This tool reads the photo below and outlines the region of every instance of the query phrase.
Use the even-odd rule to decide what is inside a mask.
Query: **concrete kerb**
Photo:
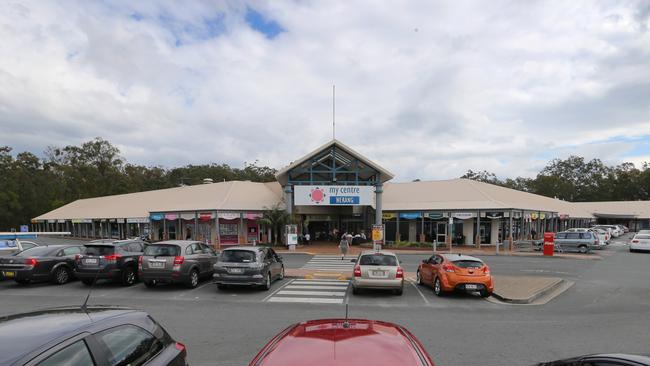
[[[546,282],[541,288],[532,290],[524,285],[523,296],[517,296],[516,290],[509,293],[507,290],[498,289],[500,290],[495,289],[492,295],[495,298],[503,302],[513,304],[530,304],[552,292],[559,288],[565,284],[565,280],[561,278],[547,278],[536,278],[537,281],[544,281]],[[521,283],[526,281],[526,277],[518,277],[517,280]],[[512,286],[505,286],[509,289],[512,289]]]

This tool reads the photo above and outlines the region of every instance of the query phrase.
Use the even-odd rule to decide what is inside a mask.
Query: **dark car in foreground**
[[[296,365],[328,366],[361,365],[384,366],[434,366],[433,362],[419,341],[404,327],[392,323],[381,321],[357,319],[323,319],[303,322],[292,325],[274,337],[268,344],[264,346],[250,363],[249,366],[291,366]]]
[[[645,356],[622,354],[593,354],[549,362],[540,363],[535,366],[650,366],[650,358]]]
[[[159,283],[183,283],[189,288],[196,288],[201,278],[211,278],[214,271],[213,265],[217,262],[217,255],[213,249],[202,243],[196,241],[182,240],[169,240],[148,245],[143,254],[139,259],[139,277],[147,287],[153,287]]]
[[[222,289],[230,285],[247,285],[260,286],[266,290],[270,289],[271,285],[274,280],[280,280],[284,278],[284,266],[281,258],[272,248],[253,246],[244,246],[238,247],[228,248],[222,251],[217,262],[214,266],[214,273],[213,278],[219,289]]]
[[[23,365],[53,366],[70,365],[80,366],[101,365],[162,365],[181,366],[186,365],[186,350],[184,345],[176,341],[150,316],[142,311],[118,307],[93,306],[85,309],[78,307],[57,308],[0,317],[0,365],[14,366]]]
[[[0,274],[7,279],[12,279],[21,284],[27,284],[31,282],[44,281],[51,281],[56,284],[65,284],[74,278],[74,273],[73,271],[75,258],[81,251],[81,245],[52,245],[46,246],[34,247],[12,255],[0,257]]]
[[[85,285],[91,285],[97,279],[107,279],[120,283],[125,286],[130,286],[137,282],[138,278],[138,259],[142,255],[147,243],[139,239],[130,239],[114,241],[106,240],[95,241],[85,244],[81,254],[77,256],[75,263],[75,274]]]

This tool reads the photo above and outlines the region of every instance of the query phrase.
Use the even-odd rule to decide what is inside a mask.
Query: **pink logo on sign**
[[[320,188],[314,188],[316,189],[312,189],[310,195],[309,195],[312,202],[319,204],[323,202],[326,195],[325,194],[324,190]]]

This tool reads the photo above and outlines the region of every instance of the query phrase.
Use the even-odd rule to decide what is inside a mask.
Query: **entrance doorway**
[[[448,225],[444,222],[437,222],[436,231],[436,238],[437,242],[441,243],[445,243],[446,242],[447,232],[447,227]]]
[[[310,221],[308,225],[308,231],[310,235],[312,241],[333,241],[336,239],[332,237],[332,230],[333,228],[330,221]]]

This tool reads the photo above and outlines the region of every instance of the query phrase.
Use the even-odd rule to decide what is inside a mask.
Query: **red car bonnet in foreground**
[[[323,365],[334,366],[338,365],[409,366],[434,366],[433,362],[420,343],[409,331],[398,325],[381,321],[354,319],[341,319],[324,319],[298,323],[291,326],[273,338],[256,356],[248,366],[290,366],[297,365],[304,366]]]

